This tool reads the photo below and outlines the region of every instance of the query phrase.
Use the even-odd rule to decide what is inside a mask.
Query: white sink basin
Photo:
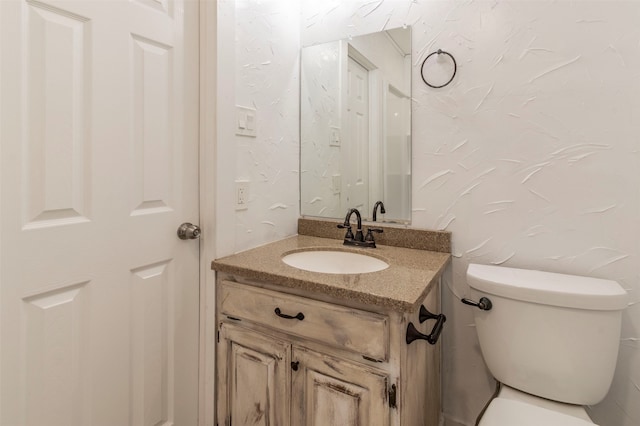
[[[332,274],[354,274],[374,272],[386,269],[389,265],[385,262],[375,257],[357,253],[345,251],[327,250],[310,250],[291,253],[282,257],[282,261],[289,266],[308,271]]]

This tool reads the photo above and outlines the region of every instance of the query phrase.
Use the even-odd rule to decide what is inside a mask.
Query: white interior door
[[[0,5],[0,257],[0,424],[7,426],[47,426],[196,425],[198,409],[198,242],[178,240],[175,230],[182,221],[198,222],[198,77],[198,2],[182,0],[1,0]]]
[[[346,155],[343,159],[343,176],[347,176],[347,208],[357,208],[364,216],[368,216],[369,176],[369,87],[368,70],[349,56],[348,61],[348,85],[347,96],[348,132],[349,136],[346,145]]]

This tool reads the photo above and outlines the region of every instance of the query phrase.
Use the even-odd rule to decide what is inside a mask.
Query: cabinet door
[[[219,425],[268,426],[290,426],[290,400],[289,393],[291,352],[289,343],[267,335],[231,324],[223,323],[219,329],[218,360],[217,372],[218,376],[218,411],[217,416]]]
[[[294,347],[292,360],[298,369],[292,372],[292,424],[298,426],[385,426],[389,424],[389,405],[387,395],[387,376],[362,366],[312,351],[306,348]]]

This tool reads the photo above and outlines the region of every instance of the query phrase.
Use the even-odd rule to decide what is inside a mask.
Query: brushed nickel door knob
[[[197,239],[201,236],[201,231],[200,227],[189,222],[185,222],[178,227],[177,233],[178,237],[183,240],[193,239]]]

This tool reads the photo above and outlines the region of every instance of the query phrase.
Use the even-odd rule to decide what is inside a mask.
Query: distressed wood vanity
[[[420,322],[420,310],[440,314],[440,278],[450,260],[450,233],[385,227],[376,249],[347,249],[342,246],[341,233],[333,230],[338,222],[301,219],[297,236],[213,261],[212,268],[217,271],[216,317],[217,321],[217,425],[265,425],[288,426],[316,425],[403,426],[438,426],[440,413],[440,343],[433,345],[420,339],[407,344],[407,330],[412,324],[421,334],[428,334],[445,320],[435,318]],[[312,249],[362,251],[386,261],[390,266],[385,270],[363,274],[326,274],[301,270],[284,264],[280,258],[291,251]]]

